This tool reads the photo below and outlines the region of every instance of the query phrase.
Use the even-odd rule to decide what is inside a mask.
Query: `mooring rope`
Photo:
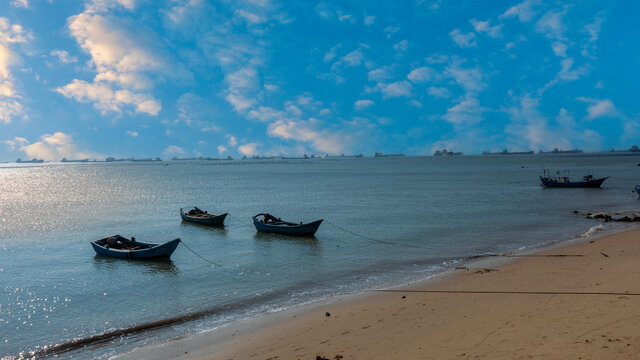
[[[250,228],[253,228],[253,225],[251,225],[247,224],[247,223],[231,214],[228,214],[228,216],[232,218],[236,221],[240,223],[241,225],[246,226]]]
[[[368,236],[360,234],[344,228],[330,221],[325,219],[324,221],[337,228],[343,231],[362,238],[375,242],[383,244],[392,245],[402,246],[406,247],[422,249],[437,250],[444,250],[439,248],[427,247],[420,246],[401,243],[399,243],[372,238]]]
[[[202,259],[203,260],[216,266],[224,266],[208,259],[200,255],[192,249],[182,240],[181,239],[181,243],[190,251],[195,255]]]

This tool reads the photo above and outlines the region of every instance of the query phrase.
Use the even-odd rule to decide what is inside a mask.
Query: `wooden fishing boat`
[[[220,215],[210,214],[196,207],[185,212],[183,207],[180,209],[180,213],[182,220],[196,223],[201,224],[215,226],[224,226],[224,221],[228,214],[229,213],[225,213]]]
[[[540,176],[541,186],[546,187],[574,188],[600,188],[602,184],[609,177],[599,178],[595,178],[590,174],[584,175],[581,181],[571,181],[569,177],[565,175],[556,177],[551,177],[548,170],[544,170],[544,176]]]
[[[261,213],[253,216],[253,221],[254,225],[258,231],[282,234],[296,236],[313,236],[318,229],[323,220],[323,219],[318,220],[308,223],[300,223],[298,224],[284,221],[267,213]]]
[[[162,244],[152,243],[137,242],[133,236],[130,240],[119,235],[115,235],[110,237],[90,242],[97,254],[121,258],[136,259],[144,259],[160,257],[170,257],[180,242],[180,238],[178,238]]]

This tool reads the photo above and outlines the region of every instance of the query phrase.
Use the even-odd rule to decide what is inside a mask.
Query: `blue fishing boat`
[[[318,220],[308,223],[300,223],[298,224],[284,221],[267,213],[261,213],[253,216],[253,221],[254,225],[258,231],[282,234],[296,236],[313,236],[318,229],[323,220],[323,219]]]
[[[133,236],[130,240],[119,235],[116,235],[90,242],[97,254],[121,258],[134,259],[146,259],[160,257],[170,257],[180,242],[180,238],[178,238],[162,244],[138,242]]]
[[[566,174],[566,170],[564,176],[551,177],[549,171],[545,169],[544,176],[540,176],[541,186],[545,187],[568,188],[600,188],[602,184],[609,177],[599,178],[595,178],[590,174],[583,176],[582,181],[571,181],[569,177]]]
[[[635,185],[635,189],[639,196],[640,196],[640,185]]]
[[[224,221],[228,214],[229,213],[225,213],[220,215],[210,214],[196,207],[195,207],[185,212],[183,207],[180,209],[180,213],[182,220],[205,225],[218,226],[224,226]]]

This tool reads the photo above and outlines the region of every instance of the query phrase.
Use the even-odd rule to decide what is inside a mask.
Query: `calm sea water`
[[[572,210],[590,211],[640,208],[633,186],[640,181],[639,157],[470,156],[447,158],[421,157],[273,161],[203,162],[0,165],[0,358],[12,359],[33,350],[169,318],[185,316],[186,320],[88,345],[56,355],[60,358],[107,358],[143,344],[207,329],[261,312],[277,310],[340,293],[358,292],[424,278],[469,255],[525,249],[574,238],[599,223],[574,216]],[[156,243],[179,237],[198,254],[223,266],[213,266],[180,245],[169,261],[128,261],[96,256],[88,241],[116,234]],[[303,239],[256,233],[250,218],[261,211],[295,221],[325,220],[315,238]],[[601,189],[542,189],[537,179],[544,169],[569,169],[576,178],[591,170],[596,176],[610,176]],[[178,208],[196,205],[213,213],[230,212],[225,228],[210,228],[180,222]],[[615,224],[606,224],[605,231],[616,231]],[[345,232],[333,224],[360,235]]]

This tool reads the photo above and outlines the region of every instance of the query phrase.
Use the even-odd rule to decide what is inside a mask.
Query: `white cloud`
[[[312,118],[307,121],[299,120],[279,120],[269,125],[268,130],[268,134],[273,137],[310,143],[316,150],[326,153],[333,154],[337,154],[344,153],[347,149],[347,144],[351,143],[350,136],[339,133],[333,133],[325,129],[321,129],[321,123],[317,120]]]
[[[232,93],[225,96],[225,100],[231,104],[234,110],[239,113],[244,113],[257,102],[253,99],[248,98],[241,95],[237,95]]]
[[[411,71],[407,76],[408,79],[414,83],[426,82],[432,80],[436,75],[436,71],[429,67],[420,67]]]
[[[452,96],[452,95],[451,91],[446,88],[442,87],[430,87],[427,89],[427,93],[432,96],[439,98],[448,98]]]
[[[18,100],[0,96],[0,123],[9,124],[14,119],[20,117],[26,118],[23,106]],[[2,86],[0,84],[0,90],[2,90]]]
[[[129,136],[134,137],[138,137],[139,135],[140,134],[136,131],[126,131],[126,134]]]
[[[354,105],[354,108],[357,110],[361,110],[371,106],[375,104],[374,103],[372,100],[364,99],[360,99],[362,100],[357,100]]]
[[[605,13],[600,11],[596,16],[593,22],[588,24],[584,26],[583,32],[589,35],[588,41],[593,43],[599,39],[599,34],[602,29],[602,25],[606,18]]]
[[[40,141],[27,145],[20,146],[19,150],[23,151],[28,158],[36,158],[50,161],[59,160],[63,158],[74,159],[85,159],[93,156],[88,152],[84,151],[78,149],[71,135],[60,132],[57,132],[53,134],[46,134],[42,136]]]
[[[389,84],[379,83],[373,88],[369,89],[369,91],[379,91],[383,94],[383,98],[403,97],[407,97],[411,96],[412,91],[414,87],[408,81],[404,80],[400,81],[397,81]]]
[[[83,49],[91,55],[92,61],[98,73],[113,71],[120,73],[141,72],[166,69],[167,67],[160,53],[160,45],[156,44],[155,36],[129,27],[133,27],[121,20],[98,14],[91,14],[83,13],[69,18],[69,29],[72,35]]]
[[[258,120],[262,122],[269,122],[281,119],[287,117],[286,113],[283,112],[270,107],[261,106],[256,109],[249,111],[246,118],[253,120]]]
[[[147,76],[145,74],[133,72],[129,73],[120,73],[113,71],[106,71],[96,75],[94,79],[94,83],[104,82],[111,83],[116,83],[125,88],[138,91],[150,90],[154,85],[151,79]]]
[[[395,26],[387,26],[383,30],[386,35],[387,39],[389,39],[393,36],[392,35],[400,31],[401,30],[399,27]]]
[[[566,30],[566,26],[563,22],[563,18],[567,13],[568,10],[565,9],[560,11],[556,10],[552,10],[547,12],[536,22],[535,26],[537,31],[543,34],[549,38],[558,39],[562,38]]]
[[[326,20],[337,20],[341,22],[347,22],[352,24],[356,21],[355,17],[351,14],[345,12],[345,11],[337,9],[333,6],[324,2],[322,2],[315,6],[315,11],[317,15]]]
[[[551,44],[554,54],[559,57],[566,57],[567,55],[567,50],[568,46],[563,42],[559,41],[556,41]]]
[[[225,98],[232,106],[235,111],[240,113],[244,113],[255,104],[254,95],[259,88],[259,76],[257,70],[249,65],[234,72],[229,73],[225,76],[225,80],[228,85],[228,93]]]
[[[222,154],[228,151],[228,148],[225,146],[221,145],[220,144],[217,148],[218,153],[221,154]]]
[[[136,5],[135,0],[97,0],[87,5],[85,12],[68,18],[68,29],[82,49],[91,56],[91,65],[95,67],[96,74],[92,84],[75,78],[71,83],[56,90],[65,96],[79,101],[95,103],[95,107],[104,114],[108,111],[122,112],[122,105],[133,105],[136,113],[144,113],[156,116],[161,109],[161,103],[149,92],[158,78],[186,79],[191,76],[180,63],[174,63],[158,35],[144,28],[125,17],[117,17],[107,14],[108,10],[114,7],[121,6],[132,11]],[[63,61],[73,61],[66,52],[51,52]]]
[[[473,19],[470,21],[473,26],[476,32],[481,33],[485,33],[489,36],[493,38],[497,38],[502,36],[501,32],[502,28],[502,24],[493,26],[491,26],[489,20],[485,21],[480,21]]]
[[[14,139],[8,140],[0,141],[1,143],[5,144],[6,148],[7,151],[12,152],[19,150],[24,145],[28,144],[28,140],[26,138],[20,137],[14,137]]]
[[[248,156],[256,155],[257,153],[257,148],[260,144],[254,142],[250,143],[244,144],[238,147],[238,151],[243,155]]]
[[[587,119],[591,120],[602,117],[617,117],[621,115],[618,109],[617,109],[612,101],[608,99],[595,99],[580,97],[576,100],[582,101],[588,104],[587,113]]]
[[[136,4],[136,0],[90,0],[86,6],[86,12],[91,13],[104,12],[114,7],[121,6],[129,10],[134,10]]]
[[[567,55],[566,51],[568,46],[566,44],[567,40],[564,35],[566,31],[566,26],[563,21],[563,17],[567,14],[568,10],[566,8],[563,10],[555,11],[553,10],[546,13],[537,21],[535,26],[537,32],[544,34],[546,38],[554,40],[551,45],[556,56],[562,57],[566,57]]]
[[[468,91],[473,91],[475,92],[483,90],[486,86],[483,80],[484,75],[479,67],[469,68],[463,68],[460,66],[464,63],[461,61],[455,61],[445,68],[445,73],[455,79],[456,82],[462,86]]]
[[[368,26],[375,24],[376,18],[376,16],[366,16],[364,19],[364,24]]]
[[[22,8],[27,9],[29,8],[29,4],[28,0],[12,0],[11,4],[12,6]]]
[[[328,62],[334,59],[337,55],[338,50],[341,46],[341,44],[338,44],[330,49],[326,54],[325,52],[324,59],[323,57],[324,62]]]
[[[522,22],[527,22],[531,21],[536,14],[534,7],[540,4],[540,0],[526,0],[514,6],[513,6],[503,13],[499,18],[504,18],[517,17]]]
[[[453,29],[449,34],[452,39],[458,46],[462,48],[469,47],[476,47],[476,38],[475,33],[463,33],[458,29]]]
[[[555,117],[555,124],[550,124],[548,119],[538,109],[540,99],[526,95],[516,100],[517,104],[504,110],[510,117],[512,122],[506,126],[505,133],[512,137],[508,140],[515,148],[537,150],[549,150],[556,147],[562,149],[571,149],[577,146],[586,150],[600,150],[602,146],[602,136],[593,130],[585,129],[583,125],[576,123],[572,114],[562,107]]]
[[[566,82],[578,80],[589,72],[589,68],[586,64],[573,69],[574,62],[574,58],[566,58],[561,61],[561,69],[553,80],[546,84],[544,88],[540,91],[544,91],[554,85],[560,82]]]
[[[359,66],[362,62],[364,58],[364,54],[361,48],[359,48],[354,50],[342,57],[336,62],[332,66],[332,70],[335,70],[339,68]]]
[[[487,110],[481,106],[477,98],[473,95],[468,93],[467,95],[459,99],[457,104],[447,109],[447,113],[442,117],[446,120],[451,123],[458,125],[473,125],[482,121],[482,113]]]
[[[267,21],[267,18],[259,14],[242,9],[239,9],[235,10],[235,15],[241,18],[247,22],[248,23],[254,25],[263,23]]]
[[[12,50],[11,45],[18,43],[24,43],[29,41],[32,37],[30,33],[21,26],[17,24],[12,25],[8,19],[0,17],[0,123],[8,124],[14,119],[19,117],[26,118],[22,101],[22,97],[16,92],[14,84],[14,79],[11,73],[10,68],[21,62],[20,56]]]
[[[393,78],[393,70],[391,66],[385,66],[369,71],[368,74],[368,80],[371,81],[379,81],[377,82],[388,80]]]
[[[588,35],[588,37],[585,44],[583,44],[583,48],[581,54],[586,57],[591,57],[596,50],[597,49],[596,44],[599,38],[599,35],[602,29],[602,25],[606,18],[605,13],[600,11],[596,16],[593,22],[589,24],[585,25],[582,31]]]
[[[181,155],[183,155],[186,153],[185,150],[178,146],[174,145],[171,145],[164,149],[163,154],[164,156],[169,157],[173,157]]]
[[[238,143],[238,142],[235,136],[227,135],[228,139],[228,144],[233,147],[236,147]]]
[[[103,114],[110,112],[122,113],[122,108],[126,105],[130,105],[134,107],[136,113],[143,113],[155,116],[161,111],[161,103],[148,94],[134,93],[128,90],[121,90],[113,91],[109,85],[101,82],[97,83],[88,83],[85,81],[74,79],[72,83],[65,85],[54,90],[66,97],[81,102],[93,102],[95,108],[99,110]]]
[[[408,40],[403,40],[393,45],[395,51],[396,50],[398,52],[403,52],[407,51],[409,44]]]
[[[71,63],[75,63],[79,60],[75,57],[70,56],[68,52],[64,50],[54,50],[50,52],[50,56],[58,58],[59,61],[66,64]]]

